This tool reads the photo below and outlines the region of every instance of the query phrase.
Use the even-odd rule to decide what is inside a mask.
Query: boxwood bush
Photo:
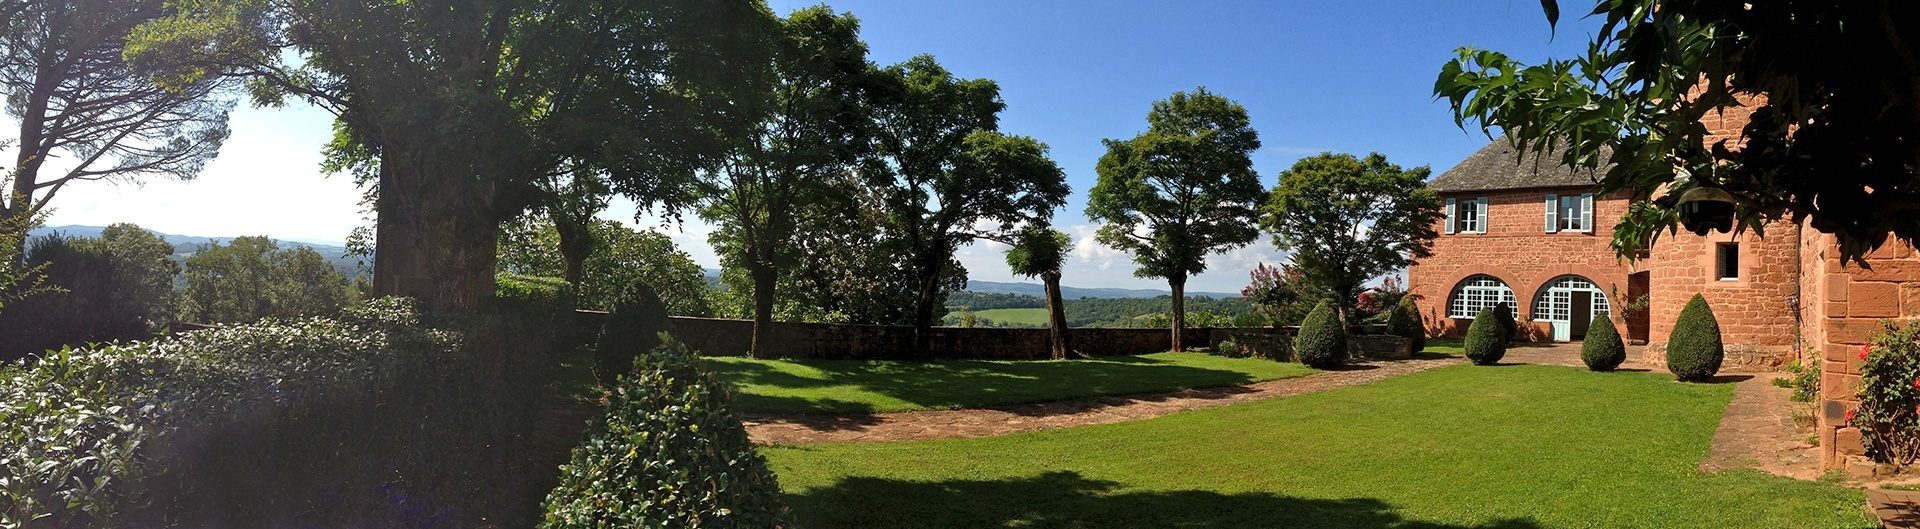
[[[1426,339],[1426,332],[1415,302],[1412,295],[1402,297],[1398,303],[1389,311],[1386,323],[1386,333],[1407,338],[1412,342],[1413,352],[1423,351]]]
[[[1498,308],[1487,308],[1478,313],[1469,326],[1464,343],[1464,353],[1471,362],[1477,365],[1493,365],[1504,357],[1508,343],[1508,333],[1500,315],[1505,310]]]
[[[1503,337],[1500,341],[1507,342],[1511,342],[1520,337],[1518,334],[1518,327],[1515,315],[1510,307],[1507,304],[1501,303],[1492,307],[1494,319],[1498,324]]]
[[[669,319],[666,305],[650,286],[639,281],[630,285],[613,310],[606,318],[596,345],[595,357],[596,373],[603,385],[613,386],[620,376],[631,370],[638,355],[661,344],[660,335],[665,332]]]
[[[538,520],[540,499],[553,481],[551,469],[565,460],[566,446],[544,451],[534,440],[555,428],[536,419],[556,405],[543,399],[556,378],[549,355],[555,313],[505,314],[488,312],[431,322],[412,302],[388,297],[328,318],[273,319],[149,341],[59,351],[25,364],[0,367],[0,527],[444,527],[531,526]]]
[[[1592,371],[1611,371],[1619,367],[1626,358],[1625,345],[1612,322],[1610,317],[1602,317],[1593,322],[1584,338],[1581,348],[1581,357],[1586,366]]]
[[[1667,368],[1681,381],[1705,381],[1716,375],[1724,359],[1724,347],[1718,322],[1706,300],[1699,294],[1695,294],[1684,307],[1677,319],[1666,346]]]
[[[1329,368],[1343,364],[1348,356],[1346,336],[1332,307],[1326,300],[1321,300],[1305,318],[1295,339],[1295,354],[1301,363],[1316,368]]]
[[[547,497],[542,529],[653,528],[780,528],[792,525],[775,477],[750,443],[740,418],[732,410],[730,389],[702,367],[693,350],[663,334],[660,346],[639,357],[632,371],[614,389],[604,417],[561,470],[561,480]]]

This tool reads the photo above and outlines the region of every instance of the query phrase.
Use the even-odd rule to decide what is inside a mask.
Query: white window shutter
[[[1590,233],[1594,231],[1593,220],[1594,213],[1593,208],[1593,196],[1590,192],[1581,196],[1581,220],[1582,232]]]
[[[1480,197],[1477,201],[1477,213],[1476,217],[1477,227],[1476,225],[1477,233],[1483,234],[1488,232],[1489,223],[1488,210],[1489,202],[1487,197]]]
[[[1554,194],[1545,194],[1545,211],[1544,215],[1545,223],[1544,231],[1547,233],[1556,233],[1558,225],[1558,197]]]
[[[1445,201],[1445,209],[1446,217],[1443,229],[1445,234],[1453,234],[1455,231],[1456,200],[1448,197]]]

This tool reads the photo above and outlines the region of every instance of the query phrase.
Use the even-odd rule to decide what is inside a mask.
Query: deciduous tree
[[[1352,326],[1356,296],[1367,282],[1383,274],[1406,267],[1416,259],[1430,255],[1430,242],[1438,236],[1434,227],[1443,216],[1440,197],[1424,185],[1431,170],[1423,166],[1409,170],[1388,162],[1385,156],[1374,152],[1363,159],[1349,154],[1325,153],[1301,159],[1283,173],[1265,205],[1260,225],[1273,235],[1275,247],[1288,251],[1309,282],[1328,290],[1343,325]]]
[[[1691,188],[1720,188],[1734,195],[1738,227],[1757,230],[1768,220],[1788,217],[1838,237],[1843,259],[1856,259],[1891,236],[1910,242],[1920,241],[1920,28],[1920,3],[1885,0],[1780,2],[1672,0],[1611,0],[1596,2],[1591,15],[1602,21],[1585,55],[1528,65],[1499,52],[1465,48],[1441,70],[1434,92],[1450,101],[1457,121],[1503,132],[1526,153],[1540,155],[1564,148],[1560,163],[1586,169],[1611,164],[1599,183],[1602,194],[1623,191],[1651,205],[1623,219],[1615,231],[1614,249],[1631,259],[1664,231],[1674,231],[1678,196]],[[1736,139],[1716,139],[1701,122],[1738,107],[1752,114]],[[1557,24],[1561,1],[1543,0],[1548,24]]]
[[[666,305],[669,314],[681,316],[706,316],[710,314],[706,297],[707,285],[702,268],[686,253],[677,248],[669,236],[657,232],[635,230],[612,220],[595,219],[589,224],[590,236],[597,244],[581,265],[580,278],[573,283],[580,308],[611,310],[632,284],[645,282]],[[523,218],[508,226],[503,233],[500,266],[502,272],[539,276],[558,276],[568,268],[570,259],[559,250],[562,238],[551,222],[544,219]]]
[[[1061,360],[1066,358],[1071,348],[1066,333],[1067,325],[1060,285],[1062,268],[1067,250],[1072,244],[1071,238],[1064,232],[1041,226],[1030,226],[1019,233],[1006,255],[1007,263],[1014,274],[1030,277],[1040,277],[1043,281],[1049,318],[1050,339],[1053,359]]]
[[[1257,238],[1257,210],[1263,191],[1249,155],[1261,145],[1244,106],[1201,88],[1191,92],[1177,92],[1165,100],[1155,102],[1148,116],[1148,130],[1128,140],[1103,140],[1109,150],[1097,164],[1098,182],[1089,196],[1087,214],[1090,219],[1104,224],[1096,234],[1101,243],[1133,254],[1137,276],[1165,278],[1171,287],[1173,300],[1171,331],[1173,350],[1182,350],[1185,319],[1184,287],[1189,277],[1206,269],[1205,256],[1244,246]]]

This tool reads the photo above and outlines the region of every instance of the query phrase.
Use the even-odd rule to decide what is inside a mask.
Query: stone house
[[[1521,321],[1526,340],[1578,341],[1593,321],[1608,317],[1629,342],[1629,354],[1655,365],[1664,365],[1664,343],[1683,305],[1698,292],[1710,303],[1722,327],[1728,367],[1746,370],[1776,370],[1795,358],[1822,371],[1822,389],[1816,412],[1823,466],[1867,473],[1857,430],[1841,427],[1859,377],[1859,351],[1885,319],[1920,317],[1920,254],[1911,245],[1895,241],[1867,256],[1868,267],[1841,263],[1835,238],[1789,220],[1772,221],[1759,233],[1664,234],[1634,260],[1619,259],[1611,246],[1612,227],[1630,206],[1626,196],[1594,194],[1594,175],[1559,166],[1558,156],[1520,157],[1505,140],[1496,140],[1428,183],[1444,198],[1447,213],[1429,257],[1409,268],[1409,288],[1418,298],[1429,335],[1460,336],[1479,309],[1505,303]],[[1746,122],[1745,109],[1735,108],[1705,121],[1717,138],[1735,139]]]

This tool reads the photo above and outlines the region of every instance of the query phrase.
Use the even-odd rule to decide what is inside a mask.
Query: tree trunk
[[[30,214],[33,208],[38,172],[45,162],[45,157],[39,149],[46,139],[46,113],[54,89],[53,82],[57,75],[43,67],[37,71],[35,87],[28,95],[25,107],[19,116],[20,122],[15,146],[18,150],[15,163],[8,174],[0,174],[0,177],[11,176],[12,188],[4,191],[10,196],[0,197],[0,221],[6,221]],[[12,241],[14,254],[19,262],[7,264],[24,264],[27,238],[23,232],[18,241]],[[21,219],[23,228],[30,228],[31,219]]]
[[[1070,348],[1067,335],[1067,327],[1060,285],[1061,274],[1057,271],[1048,273],[1042,275],[1045,288],[1047,309],[1049,313],[1049,321],[1051,348],[1051,357],[1055,360],[1063,360],[1067,358]]]
[[[376,207],[378,217],[375,246],[374,290],[376,295],[414,297],[431,310],[469,311],[493,295],[497,247],[498,220],[490,212],[490,197],[438,188],[430,182],[459,181],[455,178],[430,178],[426,164],[412,163],[403,150],[384,149]]]
[[[939,296],[940,279],[944,272],[943,268],[944,258],[928,258],[918,265],[918,288],[915,305],[913,354],[917,358],[931,358],[931,329],[934,325],[935,311]]]
[[[749,355],[754,358],[765,358],[771,345],[769,339],[772,322],[772,313],[776,297],[777,271],[769,264],[762,262],[754,262],[749,264],[751,278],[753,282],[753,296],[754,308],[752,334]]]
[[[1184,275],[1168,278],[1172,295],[1171,335],[1172,351],[1184,351],[1184,330],[1185,324],[1184,301],[1184,286],[1187,279]]]

